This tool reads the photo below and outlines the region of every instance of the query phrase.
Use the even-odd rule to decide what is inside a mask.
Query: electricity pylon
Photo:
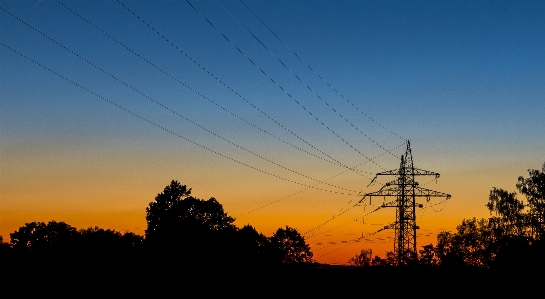
[[[394,253],[396,257],[398,265],[405,265],[416,259],[417,255],[416,239],[418,227],[416,221],[416,207],[423,208],[422,204],[416,204],[416,197],[425,197],[428,202],[431,197],[446,197],[447,200],[451,198],[451,195],[423,188],[415,180],[415,176],[433,176],[437,179],[440,175],[438,173],[420,169],[414,167],[410,143],[408,140],[405,154],[401,156],[401,161],[399,169],[377,173],[371,184],[379,176],[395,176],[396,179],[387,183],[378,191],[365,194],[360,203],[366,199],[378,196],[383,197],[395,197],[395,200],[388,202],[384,201],[381,207],[392,207],[396,208],[396,222],[386,226],[385,229],[395,229]]]

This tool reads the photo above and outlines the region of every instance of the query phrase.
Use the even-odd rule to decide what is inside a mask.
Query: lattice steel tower
[[[416,260],[417,254],[416,240],[418,227],[416,221],[416,207],[422,208],[423,204],[417,204],[416,197],[424,197],[429,201],[431,197],[445,197],[450,200],[451,195],[423,188],[415,180],[415,176],[434,176],[437,180],[439,173],[429,171],[420,169],[414,167],[410,143],[408,140],[405,154],[401,156],[401,161],[399,169],[377,173],[371,184],[378,176],[396,176],[396,179],[386,184],[378,191],[365,194],[360,203],[366,199],[374,196],[387,197],[395,197],[395,200],[387,202],[385,200],[381,207],[392,207],[396,208],[396,222],[386,226],[385,229],[395,229],[394,253],[396,257],[398,265],[407,265],[412,261]]]

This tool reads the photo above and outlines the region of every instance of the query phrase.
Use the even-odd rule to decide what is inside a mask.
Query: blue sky
[[[38,1],[1,1],[0,90],[0,153],[2,221],[7,232],[27,221],[87,213],[89,222],[121,229],[103,216],[137,210],[131,224],[143,221],[144,206],[173,178],[193,188],[201,198],[215,196],[231,214],[239,214],[297,192],[303,185],[328,178],[347,169],[328,162],[324,153],[350,167],[366,162],[360,169],[366,177],[354,173],[331,180],[332,185],[360,192],[374,192],[379,186],[366,187],[375,172],[397,168],[404,147],[386,153],[410,138],[417,166],[442,173],[439,183],[429,188],[452,194],[454,201],[441,212],[441,219],[451,219],[442,228],[451,229],[464,218],[488,215],[484,206],[491,186],[514,190],[515,179],[529,168],[539,169],[545,158],[545,3],[538,1],[243,1],[189,1],[208,21],[184,1],[120,1],[163,36],[157,34],[116,1],[60,1],[127,48],[123,47],[55,1]],[[341,208],[347,200],[316,190],[294,201],[282,201],[240,219],[266,232],[291,222],[305,230],[305,225],[294,220],[314,215],[307,228]],[[6,48],[6,46],[111,101],[170,131],[160,129],[57,76]],[[38,30],[104,71],[100,71],[36,31]],[[280,42],[244,5],[245,3],[286,45]],[[232,17],[226,8],[257,37],[267,50]],[[325,80],[321,80],[289,50],[291,49]],[[86,193],[88,205],[77,201],[80,192]],[[159,71],[131,51],[159,67]],[[382,155],[371,163],[367,159]],[[363,214],[356,208],[353,215]]]

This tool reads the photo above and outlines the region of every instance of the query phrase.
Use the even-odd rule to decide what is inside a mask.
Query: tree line
[[[127,231],[123,233],[113,230],[94,227],[79,230],[63,222],[30,222],[10,234],[11,242],[5,242],[0,238],[0,246],[2,254],[10,257],[36,261],[49,259],[96,262],[108,262],[123,260],[133,260],[144,255],[148,258],[152,257],[156,265],[175,265],[195,268],[200,267],[242,266],[251,267],[280,267],[313,264],[313,255],[309,246],[297,230],[288,226],[277,229],[271,237],[266,237],[249,224],[239,228],[234,225],[235,219],[227,214],[220,203],[214,197],[206,200],[196,198],[191,195],[191,189],[173,180],[149,205],[146,209],[147,228],[144,237]]]
[[[510,192],[500,188],[492,188],[486,205],[492,217],[479,219],[473,218],[463,220],[456,228],[455,232],[444,231],[438,234],[436,245],[430,244],[423,246],[416,256],[412,264],[425,266],[460,267],[472,267],[492,269],[497,268],[528,267],[545,267],[545,237],[545,162],[541,170],[529,169],[527,178],[520,176],[516,184],[517,192]],[[360,253],[349,259],[348,264],[364,267],[396,265],[396,260],[393,252],[387,252],[385,259],[378,256],[372,258],[372,249],[362,249]],[[519,195],[525,196],[520,200]]]
[[[235,219],[227,214],[220,203],[213,197],[207,200],[196,198],[191,195],[191,189],[173,180],[146,208],[147,227],[144,236],[96,227],[77,229],[63,222],[30,222],[10,234],[10,242],[5,242],[0,235],[0,257],[29,261],[78,261],[86,264],[121,262],[131,263],[136,259],[153,257],[154,265],[177,265],[191,268],[204,267],[221,267],[280,268],[314,264],[313,254],[305,240],[296,229],[290,227],[278,228],[271,237],[266,237],[249,224],[240,228],[234,225]],[[518,193],[492,187],[486,206],[492,217],[479,219],[464,219],[453,232],[444,231],[438,234],[436,244],[423,245],[410,264],[428,267],[470,267],[488,269],[506,267],[545,266],[545,238],[545,162],[541,171],[530,169],[527,178],[520,176],[516,184]],[[361,267],[380,266],[397,266],[394,252],[388,252],[385,257],[373,256],[371,249],[362,249],[360,253],[349,259],[348,264]]]

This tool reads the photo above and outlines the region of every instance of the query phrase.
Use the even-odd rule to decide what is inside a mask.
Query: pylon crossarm
[[[418,187],[414,189],[415,191],[414,195],[416,196],[423,197],[446,197],[447,200],[451,198],[451,195],[449,194],[444,193],[428,189],[419,187]]]
[[[396,228],[397,222],[393,222],[395,223],[391,223],[387,225],[385,225],[383,229],[391,229]]]
[[[435,176],[436,179],[440,177],[440,174],[435,172],[430,171],[417,168],[412,168],[411,171],[410,171],[405,174],[416,176]],[[367,186],[368,187],[375,182],[379,175],[380,176],[388,176],[386,175],[394,176],[398,176],[400,175],[400,171],[401,170],[398,169],[394,170],[389,170],[384,172],[378,173],[375,176]],[[394,181],[386,184],[393,184]]]
[[[396,175],[397,177],[398,173],[393,174],[377,173],[375,176],[367,186],[368,187],[375,182],[379,175]]]
[[[398,201],[396,200],[392,201],[386,203],[384,203],[380,206],[383,208],[388,207],[399,207]]]
[[[399,174],[399,169],[394,169],[396,170],[389,170],[384,172],[378,173],[376,174],[375,178],[380,175],[393,175],[398,176]]]
[[[380,196],[397,196],[399,191],[399,190],[397,187],[385,188],[387,186],[384,186],[378,191],[370,193],[366,193],[363,198],[359,201],[360,203],[366,199],[367,197]]]
[[[437,178],[441,175],[439,173],[421,169],[412,167],[414,168],[406,169],[408,170],[407,174],[422,176],[436,176]],[[382,172],[376,174],[375,178],[375,180],[377,176],[381,176],[392,175],[396,176],[400,175],[400,170],[398,169],[393,169],[395,170],[390,170]]]
[[[434,176],[437,178],[439,178],[440,174],[435,172],[430,171],[417,168],[412,168],[412,170],[409,174],[413,175],[424,176]]]

